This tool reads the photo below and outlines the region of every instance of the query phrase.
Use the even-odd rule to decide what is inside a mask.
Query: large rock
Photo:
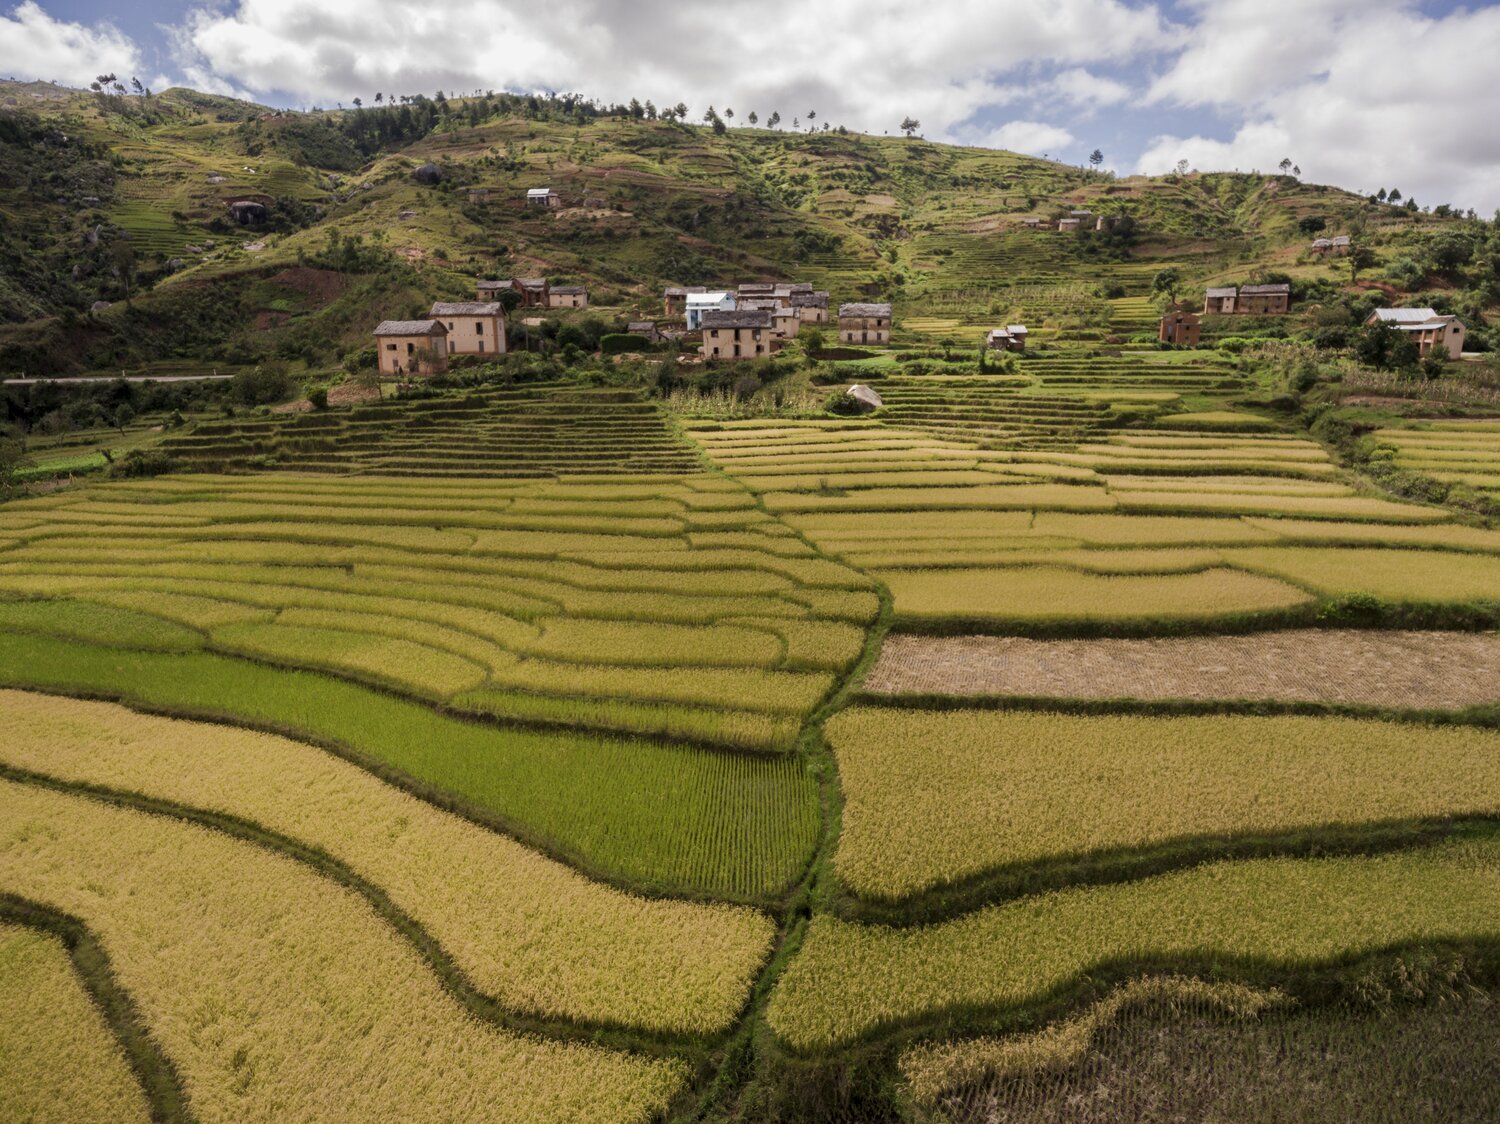
[[[883,401],[876,391],[864,384],[855,384],[846,391],[846,397],[857,403],[861,413],[871,413],[882,407]]]
[[[414,178],[420,183],[427,185],[435,185],[441,182],[444,174],[441,168],[435,163],[429,162],[416,169],[413,173]]]

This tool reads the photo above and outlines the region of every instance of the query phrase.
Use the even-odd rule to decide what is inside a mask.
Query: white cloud
[[[32,0],[27,0],[12,10],[9,16],[0,16],[0,72],[9,77],[54,81],[85,87],[101,74],[114,73],[125,83],[141,69],[141,58],[135,42],[106,22],[88,28],[81,24],[56,20]]]
[[[1087,108],[1105,107],[1121,103],[1131,96],[1130,87],[1123,83],[1107,78],[1095,75],[1083,68],[1072,68],[1056,74],[1049,84],[1051,89],[1057,96],[1074,105]]]
[[[1257,32],[1265,7],[1250,0],[1219,0],[1205,12],[1192,46],[1152,87],[1151,97],[1158,102],[1213,106],[1238,121],[1227,141],[1201,135],[1157,137],[1138,161],[1139,172],[1161,172],[1183,157],[1202,170],[1230,168],[1270,170],[1285,156],[1302,165],[1306,178],[1366,190],[1395,186],[1429,204],[1445,202],[1488,209],[1500,207],[1500,131],[1494,127],[1494,59],[1500,56],[1500,6],[1431,18],[1406,2],[1371,11],[1348,0],[1314,0],[1275,22],[1274,33]]]
[[[819,120],[878,133],[894,130],[906,114],[920,118],[927,136],[946,137],[979,111],[1014,100],[1016,89],[1004,75],[1037,64],[1066,68],[1066,97],[1092,105],[1116,98],[1115,83],[1092,76],[1083,64],[1128,60],[1159,48],[1164,22],[1156,7],[1117,0],[1080,0],[1049,7],[1012,0],[951,0],[929,19],[903,0],[830,0],[813,8],[786,0],[765,0],[727,33],[722,10],[708,5],[656,0],[624,5],[605,0],[576,0],[564,9],[520,6],[506,0],[473,0],[462,6],[436,6],[417,0],[241,0],[230,8],[194,10],[182,26],[183,62],[257,92],[284,91],[305,102],[327,105],[380,91],[403,93],[484,89],[573,90],[611,101],[652,98],[659,104],[687,102],[696,118],[709,104],[767,116],[775,109],[788,121],[816,109]]]
[[[1077,142],[1075,136],[1065,128],[1039,122],[1019,120],[1010,122],[989,132],[981,144],[985,147],[1001,148],[1033,155],[1048,155],[1054,158]]]

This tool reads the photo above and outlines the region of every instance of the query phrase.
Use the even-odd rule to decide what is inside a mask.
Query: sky
[[[884,134],[912,115],[929,139],[1007,148],[1082,164],[1096,147],[1117,174],[1166,172],[1183,159],[1196,170],[1270,171],[1289,157],[1308,179],[1364,192],[1397,189],[1426,205],[1447,203],[1488,215],[1500,209],[1500,99],[1493,79],[1500,56],[1500,3],[1463,5],[1443,0],[942,0],[916,5],[907,0],[760,0],[746,7],[667,0],[586,0],[540,5],[490,0],[443,6],[426,0],[214,0],[204,3],[134,0],[125,5],[86,0],[0,0],[0,76],[85,85],[102,71],[158,89],[179,84],[291,108],[332,107],[375,95],[494,90],[575,92],[607,101],[685,102],[696,120],[707,108],[795,119]]]

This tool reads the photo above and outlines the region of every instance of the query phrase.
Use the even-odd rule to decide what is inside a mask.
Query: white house
[[[1432,308],[1380,308],[1373,311],[1365,322],[1366,326],[1382,322],[1391,324],[1398,330],[1409,333],[1417,345],[1420,356],[1425,357],[1437,349],[1449,358],[1456,359],[1461,358],[1466,332],[1464,324],[1455,316],[1439,314]]]
[[[734,293],[722,291],[687,293],[685,303],[686,328],[691,331],[699,330],[702,325],[702,317],[705,312],[714,311],[736,311],[736,297]]]

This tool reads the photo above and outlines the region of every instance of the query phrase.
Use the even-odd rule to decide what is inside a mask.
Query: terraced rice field
[[[1447,482],[1461,483],[1488,494],[1500,493],[1500,422],[1474,420],[1470,421],[1433,421],[1405,428],[1388,428],[1377,430],[1372,436],[1377,445],[1393,449],[1395,465]]]
[[[529,389],[479,391],[440,399],[394,399],[361,406],[347,413],[320,413],[202,423],[161,443],[164,451],[196,469],[215,471],[274,468],[304,472],[452,477],[551,477],[566,473],[613,474],[688,472],[697,467],[691,451],[670,432],[658,407],[631,390],[598,389],[565,382]]]
[[[1411,1014],[1412,996],[1443,997],[1458,1028],[1458,1000],[1500,987],[1499,732],[1500,529],[1377,492],[1289,422],[1233,407],[1254,373],[1178,352],[1093,356],[1057,348],[999,379],[885,374],[886,409],[870,418],[672,423],[640,393],[571,382],[400,399],[347,411],[207,424],[171,442],[190,473],[86,483],[0,507],[0,1023],[0,1115],[7,1118],[648,1120],[941,1118],[1002,1087],[1075,1109],[1070,1074],[1105,1054],[1156,1073],[1110,1030],[1148,1009],[1164,1042],[1206,1011],[1263,1046],[1262,1026],[1352,1026],[1355,1008]],[[1046,240],[1004,236],[995,245],[1035,259],[1015,303],[1056,300],[1049,341],[1089,333],[1099,299],[1070,282]],[[983,317],[994,294],[953,288],[921,331]],[[1322,1041],[1340,1062],[1390,1056],[1309,1033],[1286,1047],[1299,1068]],[[1147,276],[1109,306],[1110,331],[1138,330]],[[1452,1103],[1482,1103],[1478,1070],[1456,1080]],[[1370,1113],[1407,1102],[1368,1078]],[[1470,458],[1479,428],[1455,431]]]

